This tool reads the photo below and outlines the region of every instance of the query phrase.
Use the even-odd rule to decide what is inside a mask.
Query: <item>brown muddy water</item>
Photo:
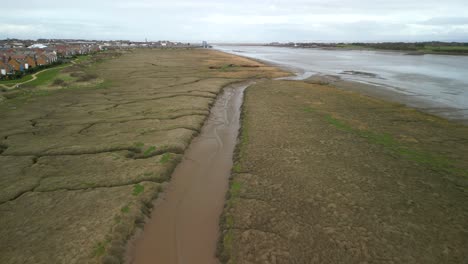
[[[174,172],[170,183],[161,197],[156,201],[150,218],[144,226],[144,230],[135,236],[129,244],[126,257],[126,263],[137,264],[166,264],[201,263],[206,264],[219,263],[215,255],[217,241],[219,234],[219,218],[223,209],[231,170],[233,163],[232,159],[240,125],[240,114],[244,90],[253,82],[246,82],[226,86],[211,110],[210,116],[204,125],[199,136],[194,139],[185,154],[183,159]]]

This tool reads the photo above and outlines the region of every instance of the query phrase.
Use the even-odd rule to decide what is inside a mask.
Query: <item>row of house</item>
[[[100,46],[89,43],[83,44],[78,43],[74,44],[63,44],[52,45],[34,44],[26,48],[6,48],[0,49],[0,78],[4,78],[10,75],[18,75],[40,66],[45,66],[56,63],[62,59],[69,58],[78,55],[90,54],[101,50]]]
[[[3,51],[0,55],[0,75],[9,75],[24,72],[30,69],[35,68],[39,66],[44,66],[52,64],[58,61],[57,53],[43,50],[27,50],[27,51],[12,49]]]
[[[100,45],[92,44],[75,44],[69,45],[63,44],[61,45],[54,45],[52,48],[56,53],[59,57],[64,57],[62,58],[70,57],[78,55],[82,55],[94,53],[99,51],[103,49]]]
[[[121,49],[144,48],[192,47],[190,43],[175,42],[169,41],[154,41],[134,42],[127,40],[101,41],[95,40],[51,39],[29,40],[6,39],[0,41],[0,79],[13,75],[21,75],[26,72],[30,72],[30,70],[40,66],[49,65],[61,60],[68,59],[78,55],[82,55],[94,53],[102,50]],[[202,46],[206,48],[210,47],[205,41]]]

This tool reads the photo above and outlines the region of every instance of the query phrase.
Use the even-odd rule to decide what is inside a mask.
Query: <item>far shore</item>
[[[338,75],[329,75],[312,72],[306,72],[302,69],[282,64],[256,58],[249,57],[241,54],[236,53],[235,55],[249,59],[264,64],[270,65],[281,69],[294,75],[285,78],[296,80],[305,80],[309,82],[334,86],[339,89],[355,91],[365,95],[396,103],[400,103],[423,112],[431,114],[445,119],[463,124],[468,125],[468,118],[461,113],[459,109],[451,107],[439,107],[426,101],[413,97],[406,96],[383,86],[351,80],[346,80]],[[381,50],[381,51],[396,52],[396,51]]]
[[[329,48],[320,48],[318,49],[333,50],[354,50],[371,51],[388,52],[392,52],[405,53],[405,55],[411,55],[415,56],[420,55],[444,55],[463,56],[468,56],[468,53],[458,52],[436,52],[424,51],[404,50],[383,49],[363,48],[351,48],[347,47],[343,48],[337,47],[331,47]],[[308,48],[306,47],[297,47],[300,48]]]
[[[390,52],[404,53],[406,55],[411,55],[415,56],[420,55],[443,55],[464,56],[468,56],[468,52],[457,52],[455,51],[451,52],[446,52],[442,51],[438,52],[434,51],[416,50],[406,49],[384,49],[380,48],[362,47],[357,46],[355,47],[351,46],[339,47],[329,46],[331,47],[313,47],[301,46],[279,45],[272,45],[264,44],[257,46],[275,47],[291,48],[306,49],[311,49],[334,50],[350,50],[367,51]],[[256,46],[258,45],[250,45],[252,46]]]

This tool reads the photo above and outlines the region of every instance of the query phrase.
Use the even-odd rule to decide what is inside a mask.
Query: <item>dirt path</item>
[[[468,194],[468,127],[415,111],[409,108],[327,86],[297,81],[264,81],[246,90],[240,145],[222,225],[224,235],[220,254],[224,263],[461,263],[468,262]]]
[[[13,89],[24,84],[31,82],[37,79],[37,75],[43,72],[54,69],[60,69],[68,67],[76,63],[73,61],[72,60],[70,65],[69,65],[58,67],[48,68],[37,72],[31,75],[32,77],[32,79],[19,83],[14,84],[10,86],[8,86],[4,84],[0,84],[0,87],[3,87],[7,89]]]
[[[105,86],[59,90],[37,95],[27,94],[3,101],[0,105],[0,199],[0,263],[10,264],[23,263],[119,263],[123,260],[126,241],[143,222],[154,200],[163,190],[170,178],[171,173],[179,162],[191,141],[199,133],[219,92],[228,84],[256,76],[271,78],[285,75],[271,67],[222,67],[227,64],[248,65],[257,63],[248,60],[208,50],[153,50],[145,49],[126,54],[116,59],[103,62],[93,69],[109,84]]]

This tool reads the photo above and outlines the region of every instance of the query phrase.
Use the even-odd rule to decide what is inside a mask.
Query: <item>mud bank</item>
[[[219,263],[215,256],[216,244],[218,237],[218,222],[224,203],[224,199],[232,166],[233,153],[240,124],[239,119],[244,89],[253,82],[243,82],[226,86],[212,108],[208,119],[203,127],[199,136],[194,139],[185,154],[183,159],[172,174],[172,180],[163,196],[154,203],[154,209],[142,232],[136,236],[130,244],[127,256],[127,263],[137,264],[150,263]]]

